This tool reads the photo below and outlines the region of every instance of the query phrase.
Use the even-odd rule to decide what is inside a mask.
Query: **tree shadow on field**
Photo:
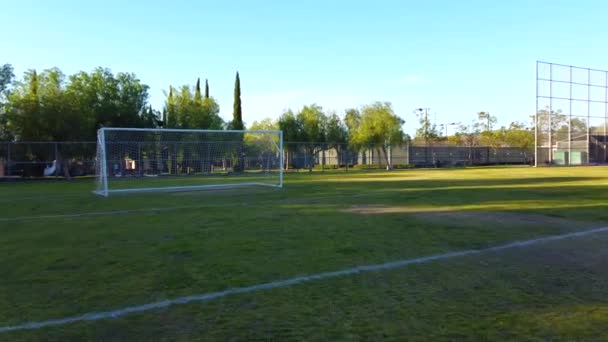
[[[548,215],[558,217],[575,218],[587,222],[608,222],[608,201],[605,195],[608,191],[608,185],[593,185],[593,181],[606,181],[601,177],[543,177],[539,178],[462,180],[386,180],[381,182],[367,181],[359,181],[350,183],[327,180],[313,186],[320,191],[311,190],[316,193],[322,192],[327,198],[319,197],[314,204],[336,205],[336,198],[339,198],[339,206],[350,206],[354,208],[358,206],[381,207],[374,214],[391,215],[410,215],[418,211],[467,211],[504,211]],[[585,181],[589,184],[571,183]],[[307,198],[300,197],[304,203]],[[296,197],[293,202],[300,202]]]
[[[474,188],[488,186],[527,185],[533,185],[545,183],[561,183],[607,180],[603,177],[573,177],[540,177],[520,178],[498,179],[429,179],[422,180],[418,179],[393,179],[390,177],[373,177],[378,180],[363,178],[356,178],[352,179],[347,177],[343,179],[325,179],[315,181],[314,186],[328,186],[331,184],[339,185],[342,190],[345,184],[349,184],[350,188],[369,187],[380,187],[382,188],[389,187],[393,188],[398,187],[416,188],[420,187],[429,188],[458,187],[469,187]]]

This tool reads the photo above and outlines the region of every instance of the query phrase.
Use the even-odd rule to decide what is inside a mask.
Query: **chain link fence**
[[[388,168],[397,169],[415,167],[452,167],[478,165],[521,164],[534,164],[533,152],[527,149],[507,147],[453,146],[408,144],[388,146],[380,145],[368,145],[355,148],[347,144],[337,143],[321,143],[285,142],[285,167],[287,171],[316,170],[354,170],[384,169]],[[95,164],[96,142],[0,142],[0,178],[20,178],[93,176],[95,172]]]
[[[73,177],[91,175],[95,175],[95,164],[96,142],[0,142],[0,177],[57,177],[64,176]]]
[[[346,144],[324,143],[285,143],[286,165],[287,170],[314,169],[369,169],[390,168],[394,169],[414,167],[449,167],[479,165],[533,164],[533,151],[528,149],[508,147],[458,146],[438,145],[418,145],[408,144],[388,146],[378,145],[368,145],[355,148]]]

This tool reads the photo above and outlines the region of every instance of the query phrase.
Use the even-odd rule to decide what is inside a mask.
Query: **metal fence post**
[[[345,152],[346,158],[345,171],[348,172],[349,165],[350,161],[350,151],[348,150],[348,146],[346,146],[346,148]]]
[[[139,176],[143,176],[144,171],[143,168],[143,159],[141,155],[142,153],[141,142],[138,142],[138,161],[136,167],[136,168],[138,171]]]
[[[486,163],[489,164],[490,162],[490,147],[487,147],[486,150]]]
[[[12,143],[9,142],[7,148],[7,176],[11,176],[12,175],[11,172],[11,149]]]
[[[58,144],[56,141],[54,144],[54,158],[55,172],[55,177],[58,177],[59,175],[58,168],[59,164],[58,153]]]
[[[326,160],[326,149],[327,145],[326,144],[322,144],[322,157],[321,166],[322,172],[324,172]]]
[[[178,155],[178,149],[177,142],[175,142],[174,145],[174,156],[172,168],[174,168],[174,175],[176,175],[178,174],[177,157],[178,159],[177,153]]]

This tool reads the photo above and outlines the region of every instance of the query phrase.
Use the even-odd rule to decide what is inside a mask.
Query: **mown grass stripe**
[[[53,326],[59,326],[82,321],[93,321],[120,317],[125,315],[169,307],[173,305],[181,305],[193,302],[204,302],[233,295],[285,287],[308,282],[352,275],[367,272],[398,268],[413,264],[418,264],[458,257],[522,247],[529,247],[540,243],[549,242],[585,236],[608,231],[608,226],[587,230],[520,241],[516,241],[505,244],[477,250],[464,250],[410,259],[400,260],[386,263],[361,266],[342,270],[309,275],[244,287],[228,289],[222,291],[176,298],[135,306],[131,306],[111,311],[99,312],[92,312],[81,315],[51,320],[24,323],[16,325],[0,327],[0,333],[21,330],[30,330]]]

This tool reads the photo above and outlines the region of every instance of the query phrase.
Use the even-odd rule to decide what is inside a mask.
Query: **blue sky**
[[[478,111],[490,111],[503,125],[515,120],[529,120],[535,109],[535,60],[608,69],[605,24],[608,2],[596,1],[368,1],[317,0],[303,1],[157,1],[125,0],[85,1],[1,0],[0,15],[3,33],[0,42],[0,63],[12,63],[19,75],[28,68],[43,69],[56,66],[68,74],[101,66],[135,73],[150,87],[151,103],[160,110],[169,85],[194,84],[197,77],[209,79],[212,94],[220,104],[222,118],[231,118],[234,76],[237,69],[241,74],[244,119],[247,123],[266,117],[278,117],[285,108],[297,108],[313,102],[338,112],[377,100],[392,102],[397,113],[407,121],[405,128],[410,133],[415,125],[414,108],[429,107],[437,124],[456,121],[470,122]]]

